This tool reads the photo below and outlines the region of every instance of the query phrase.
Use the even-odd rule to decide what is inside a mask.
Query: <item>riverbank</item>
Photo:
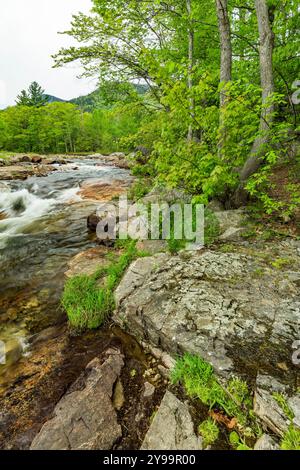
[[[56,232],[57,217],[36,221],[39,233],[44,232],[49,237],[51,257],[60,259],[59,276],[53,274],[55,263],[51,262],[46,271],[47,277],[52,272],[53,282],[49,294],[53,299],[52,315],[44,288],[41,301],[47,307],[41,310],[32,298],[20,315],[20,302],[13,313],[7,308],[1,319],[18,323],[21,317],[31,318],[26,327],[32,332],[25,352],[2,377],[0,392],[3,405],[0,422],[2,448],[69,449],[87,448],[92,449],[200,449],[204,448],[227,449],[241,448],[278,449],[286,437],[290,426],[297,430],[299,426],[299,367],[295,362],[294,342],[298,339],[299,315],[300,244],[295,236],[265,240],[246,210],[224,211],[217,207],[208,221],[209,245],[200,251],[190,252],[183,250],[171,254],[169,246],[159,241],[140,242],[138,247],[149,255],[134,260],[115,291],[116,308],[112,320],[99,329],[76,336],[66,325],[64,313],[58,307],[65,279],[84,274],[90,276],[119,253],[119,249],[97,246],[94,233],[87,230],[87,218],[93,211],[99,199],[109,200],[132,184],[127,173],[110,174],[108,163],[115,162],[115,155],[105,161],[105,172],[95,181],[95,171],[104,167],[98,154],[79,164],[74,161],[59,166],[63,176],[61,183],[65,189],[67,173],[72,172],[72,188],[76,182],[77,191],[59,217],[59,228],[64,227],[59,244],[55,244],[51,234]],[[201,359],[201,367],[208,371],[211,363],[215,369],[208,382],[202,383],[201,393],[191,392],[183,376],[177,382],[171,374],[177,357],[186,353]],[[153,202],[167,197],[157,190],[144,198],[144,202]],[[228,395],[223,403],[212,394],[216,387],[219,393]],[[7,287],[0,298],[4,307],[9,297]],[[215,438],[208,443],[207,428],[212,429]],[[90,164],[92,168],[89,178],[82,174]],[[41,266],[41,257],[36,253],[32,258]],[[204,380],[202,373],[196,371],[199,381]],[[60,242],[67,246],[67,251],[61,251]],[[58,183],[51,179],[50,186]]]

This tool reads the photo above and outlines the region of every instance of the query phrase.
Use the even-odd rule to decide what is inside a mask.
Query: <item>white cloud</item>
[[[14,104],[17,94],[35,80],[39,82],[46,92],[64,99],[69,99],[92,91],[96,85],[95,79],[78,79],[77,77],[82,71],[78,65],[72,64],[67,67],[56,69],[52,69],[53,61],[51,55],[57,52],[60,47],[69,45],[73,42],[71,38],[56,33],[68,29],[73,14],[80,11],[87,13],[91,7],[91,0],[1,0],[0,29],[0,107]]]

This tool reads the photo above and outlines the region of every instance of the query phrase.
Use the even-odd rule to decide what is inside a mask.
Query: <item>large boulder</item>
[[[187,405],[178,400],[171,392],[167,391],[147,433],[141,448],[143,450],[202,450],[202,439],[195,434],[194,429],[193,422]]]
[[[75,382],[67,394],[60,400],[55,409],[53,419],[45,423],[40,432],[34,439],[31,445],[31,450],[109,450],[122,435],[121,427],[117,421],[117,416],[112,402],[114,386],[120,375],[124,362],[122,354],[116,349],[108,349],[103,363],[98,357],[89,363],[84,374]]]
[[[298,285],[288,274],[288,267],[280,270],[272,267],[272,263],[276,257],[271,245],[255,249],[250,253],[241,248],[241,252],[223,253],[216,251],[186,252],[173,257],[167,254],[158,254],[149,258],[138,259],[129,268],[115,294],[117,308],[113,318],[140,339],[159,347],[174,355],[186,351],[199,355],[213,364],[218,373],[227,377],[233,372],[242,371],[252,377],[256,375],[258,369],[267,371],[273,375],[295,384],[297,368],[292,362],[292,344],[298,337],[298,330],[300,319],[300,298]],[[283,242],[278,248],[279,253],[285,253],[293,262],[293,272],[300,272],[299,251],[299,242]],[[270,262],[266,254],[266,249],[270,249]]]

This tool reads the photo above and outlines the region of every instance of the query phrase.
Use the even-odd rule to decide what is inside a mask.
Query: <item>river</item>
[[[103,160],[92,157],[73,159],[66,164],[56,164],[54,170],[44,177],[30,177],[25,180],[0,181],[0,358],[6,362],[0,365],[0,449],[27,449],[45,420],[49,418],[56,404],[92,359],[100,354],[111,344],[118,344],[126,354],[128,367],[143,371],[146,364],[145,356],[135,340],[110,324],[101,329],[74,336],[68,327],[65,314],[60,305],[68,263],[76,254],[96,245],[95,235],[87,230],[87,218],[96,208],[99,203],[98,196],[91,191],[86,194],[80,189],[90,184],[103,185],[108,197],[115,195],[118,184],[127,186],[132,179],[128,170],[107,165]]]

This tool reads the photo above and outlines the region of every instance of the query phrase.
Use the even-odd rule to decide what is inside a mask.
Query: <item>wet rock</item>
[[[171,393],[167,391],[147,433],[141,448],[143,450],[202,450],[202,442],[201,438],[196,436],[194,432],[194,427],[187,405],[181,402]]]
[[[33,176],[35,172],[31,165],[26,166],[16,165],[8,165],[10,166],[1,167],[0,170],[0,180],[9,180],[18,179],[23,180],[30,176]]]
[[[97,180],[93,181],[84,182],[81,187],[80,193],[79,193],[82,198],[92,200],[104,202],[109,201],[114,197],[119,196],[125,193],[128,187],[129,182],[125,182],[122,180],[114,180],[109,183]]]
[[[275,440],[270,436],[267,434],[263,434],[258,440],[255,445],[254,448],[254,450],[261,451],[268,450],[266,451],[275,450],[279,450],[279,446]]]
[[[99,247],[95,247],[79,253],[70,260],[68,264],[68,269],[65,274],[66,277],[69,278],[79,275],[92,275],[100,268],[108,265],[109,261],[106,256],[109,250],[104,247],[100,246]]]
[[[109,450],[122,435],[121,428],[117,421],[116,413],[112,403],[113,389],[124,364],[123,357],[119,350],[111,349],[106,352],[106,358],[103,363],[97,358],[90,362],[86,369],[86,373],[75,382],[68,393],[62,398],[55,408],[54,413],[54,418],[47,422],[32,442],[31,450]]]
[[[34,155],[36,156],[32,156],[30,161],[35,164],[38,164],[42,162],[42,157],[38,155]]]
[[[1,158],[0,159],[0,167],[7,165],[6,164],[6,160],[5,160]]]
[[[258,362],[262,368],[271,369],[279,375],[284,373],[292,383],[294,379],[295,367],[291,362],[291,346],[298,337],[298,327],[300,319],[300,300],[299,293],[292,283],[287,280],[285,289],[278,290],[279,282],[285,278],[285,273],[279,270],[267,268],[261,257],[242,253],[223,253],[208,250],[201,252],[190,252],[188,257],[158,254],[151,257],[138,259],[130,266],[117,289],[115,295],[117,308],[114,317],[115,321],[127,328],[138,340],[148,342],[174,356],[185,351],[199,355],[212,364],[220,375],[229,376],[231,372],[236,371],[236,364],[244,370],[254,364],[256,373]],[[288,365],[288,372],[282,371],[277,365],[284,362]],[[293,260],[299,263],[295,249],[292,245]],[[266,275],[258,277],[254,274],[261,269]]]

